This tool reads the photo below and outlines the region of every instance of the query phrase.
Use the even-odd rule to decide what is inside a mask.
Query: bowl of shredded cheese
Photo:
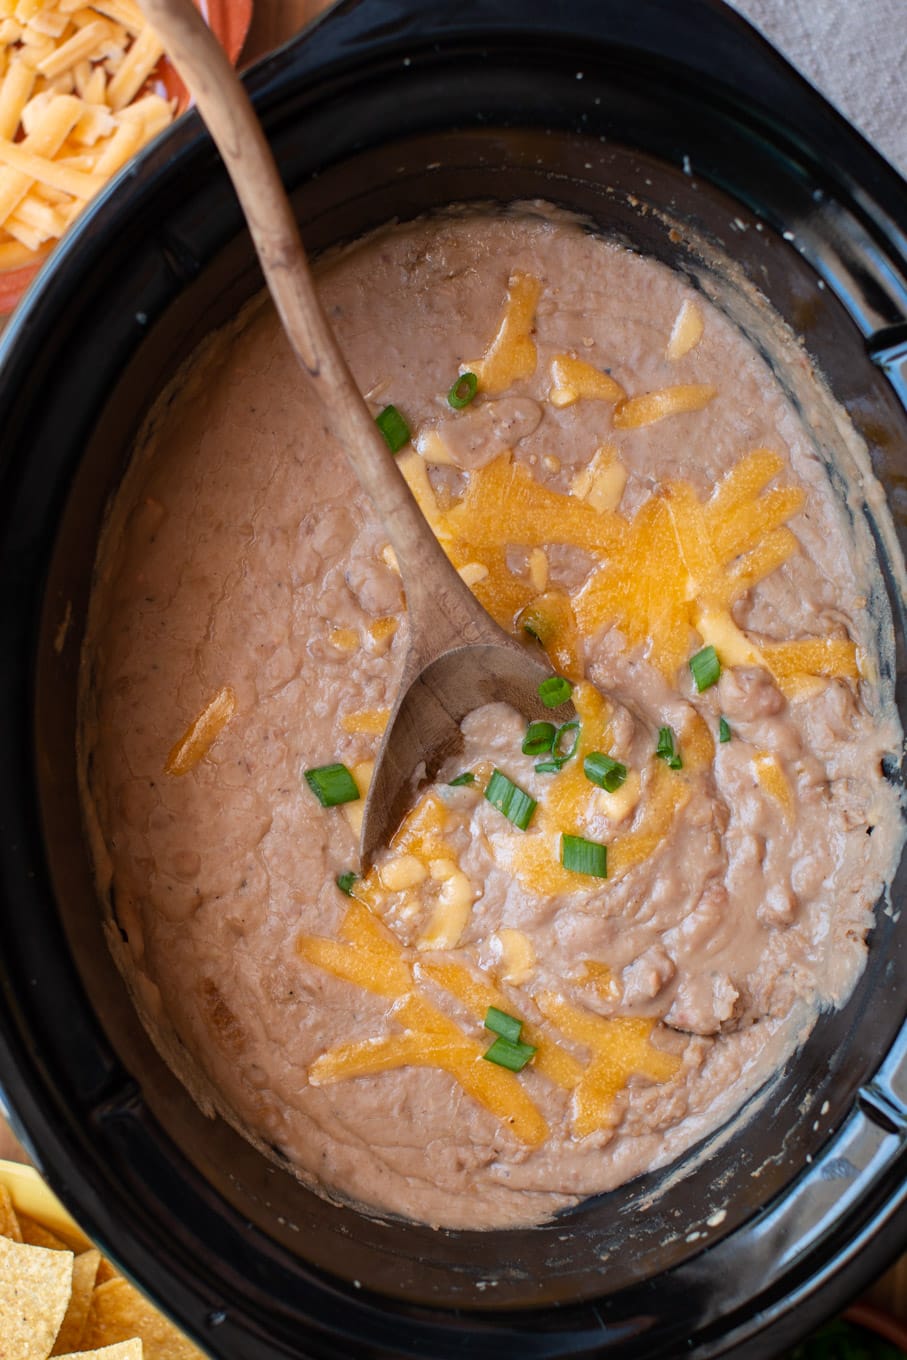
[[[188,107],[188,92],[163,54],[163,46],[133,0],[0,0],[0,314],[11,311],[61,236],[114,175]],[[251,18],[252,0],[200,0],[200,8],[233,62],[239,55]]]

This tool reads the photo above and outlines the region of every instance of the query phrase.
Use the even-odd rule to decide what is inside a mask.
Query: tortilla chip
[[[143,1360],[205,1360],[205,1356],[168,1321],[126,1280],[118,1277],[96,1287],[93,1293],[91,1307],[81,1343],[83,1347],[98,1348],[135,1337],[143,1341]]]
[[[70,1252],[57,1252],[0,1238],[0,1336],[3,1340],[3,1360],[47,1360],[69,1303],[74,1255]]]
[[[65,1360],[143,1360],[143,1349],[141,1340],[135,1338],[124,1342],[114,1344],[98,1350],[70,1352],[65,1356]]]
[[[21,1228],[10,1194],[6,1186],[0,1183],[0,1236],[20,1243],[24,1240]]]
[[[117,1271],[106,1257],[102,1257],[98,1269],[97,1277],[95,1282],[98,1286],[111,1279],[119,1278]]]
[[[41,1224],[25,1215],[19,1215],[19,1221],[22,1235],[21,1240],[31,1245],[38,1246],[57,1251],[70,1250],[69,1245]]]
[[[75,1257],[73,1264],[71,1297],[51,1355],[58,1356],[71,1352],[81,1344],[84,1330],[92,1299],[100,1257],[99,1251],[92,1248]]]

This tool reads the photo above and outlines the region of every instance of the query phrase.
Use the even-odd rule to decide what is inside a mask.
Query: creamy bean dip
[[[463,723],[464,748],[417,797],[393,841],[362,876],[356,858],[362,803],[407,646],[405,604],[394,556],[299,372],[270,304],[260,300],[203,347],[150,416],[103,534],[84,653],[81,739],[86,808],[100,884],[114,911],[110,935],[149,1031],[195,1095],[325,1193],[439,1225],[481,1228],[529,1223],[671,1160],[724,1121],[795,1052],[823,1006],[840,1005],[854,987],[898,833],[899,809],[880,762],[901,741],[879,667],[874,564],[845,494],[832,488],[821,447],[753,344],[687,279],[552,215],[465,213],[385,229],[323,263],[319,289],[360,386],[381,422],[396,427],[400,467],[453,562],[494,618],[545,651],[572,693],[578,721],[534,728],[506,705],[485,706]]]

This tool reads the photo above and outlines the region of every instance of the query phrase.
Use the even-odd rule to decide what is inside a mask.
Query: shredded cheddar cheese
[[[499,393],[512,386],[518,380],[530,377],[536,368],[537,358],[536,346],[531,337],[541,285],[538,280],[524,273],[516,272],[509,279],[506,303],[497,333],[484,357],[466,365],[466,369],[476,373],[479,391]]]
[[[529,554],[528,565],[529,574],[532,585],[540,594],[544,592],[548,583],[549,567],[547,553],[543,548],[533,548]]]
[[[174,119],[174,102],[151,90],[149,84],[164,48],[133,0],[101,0],[75,5],[65,0],[49,0],[39,5],[8,0],[0,10],[0,212],[0,268],[11,268],[36,261],[59,238],[85,205],[126,161]]]
[[[581,642],[569,597],[563,590],[551,590],[537,597],[518,614],[517,621],[520,627],[534,636],[542,645],[555,669],[572,681],[577,681],[582,678],[584,669],[581,648]]]
[[[470,562],[458,568],[458,573],[465,584],[471,588],[487,577],[489,573],[489,568],[480,562]]]
[[[509,927],[502,927],[496,932],[495,941],[500,951],[500,975],[503,982],[518,986],[528,981],[534,973],[537,961],[535,949],[531,939],[524,931]]]
[[[617,510],[627,481],[627,471],[613,445],[602,445],[595,453],[590,463],[575,476],[571,488],[571,493],[586,502],[599,512],[609,512]]]
[[[364,710],[344,715],[341,719],[341,729],[348,734],[363,734],[381,736],[386,729],[390,716],[390,710],[386,708]]]
[[[655,1020],[624,1016],[604,1018],[574,1006],[558,995],[549,992],[536,1000],[543,1014],[571,1040],[591,1051],[592,1057],[575,1088],[573,1098],[573,1128],[579,1138],[585,1137],[607,1124],[615,1098],[632,1074],[641,1074],[658,1083],[669,1081],[681,1068],[681,1058],[658,1049],[651,1044],[651,1037],[656,1028]]]
[[[342,804],[341,810],[349,824],[352,831],[358,837],[361,831],[365,807],[365,801],[375,765],[374,760],[370,759],[361,762],[352,767],[351,773],[359,791],[359,799]]]
[[[299,956],[343,979],[395,1002],[386,1018],[393,1031],[382,1037],[338,1046],[319,1057],[309,1070],[309,1080],[316,1086],[413,1065],[437,1067],[450,1073],[463,1089],[499,1119],[523,1143],[537,1147],[548,1135],[547,1125],[515,1074],[483,1060],[485,1046],[467,1034],[420,990],[413,972],[413,958],[361,903],[353,901],[341,926],[342,942],[302,935],[296,943]]]
[[[666,349],[666,358],[670,361],[677,361],[697,346],[704,332],[704,320],[700,309],[695,302],[687,299],[682,304],[674,323]]]
[[[579,400],[603,400],[613,404],[625,401],[627,393],[609,374],[578,358],[568,355],[560,355],[551,360],[551,387],[548,398],[553,407],[562,408],[573,404]]]
[[[761,752],[754,756],[753,765],[757,779],[768,794],[779,806],[787,817],[793,812],[793,796],[787,777],[777,756],[768,752]]]
[[[641,780],[637,770],[629,770],[625,782],[613,792],[598,788],[596,795],[597,805],[611,822],[618,824],[623,821],[633,813],[638,805],[641,797]]]
[[[614,413],[614,425],[616,429],[627,430],[640,428],[673,416],[701,410],[717,396],[717,388],[707,384],[681,384],[660,389],[627,399],[618,405]]]
[[[191,723],[169,752],[164,768],[166,774],[180,776],[189,772],[202,760],[234,714],[237,703],[235,694],[231,687],[223,686]]]
[[[533,634],[559,673],[571,680],[579,727],[575,753],[549,778],[530,829],[502,827],[493,835],[496,862],[535,896],[563,896],[590,891],[589,875],[565,868],[558,850],[564,836],[592,835],[607,848],[607,879],[594,882],[598,894],[669,844],[672,827],[713,766],[716,739],[703,716],[689,708],[676,735],[684,763],[676,770],[652,756],[643,770],[630,768],[611,793],[585,777],[585,756],[614,752],[613,707],[584,677],[584,642],[604,630],[615,630],[626,648],[638,650],[669,684],[676,684],[697,647],[713,645],[723,666],[762,666],[790,699],[833,677],[859,678],[860,657],[847,637],[772,641],[752,636],[732,617],[735,603],[800,550],[789,524],[806,502],[801,487],[775,484],[786,466],[779,453],[760,447],[743,455],[706,497],[687,480],[664,481],[620,514],[629,469],[621,457],[620,435],[678,415],[703,411],[718,394],[708,383],[685,383],[630,396],[610,375],[567,353],[552,359],[548,402],[560,410],[582,400],[610,403],[615,442],[602,443],[563,491],[542,483],[507,451],[467,474],[457,493],[435,492],[428,467],[452,462],[437,430],[420,431],[397,463],[428,521],[463,580],[504,628]],[[553,990],[532,990],[540,966],[532,939],[521,929],[497,928],[486,974],[465,946],[479,892],[455,854],[457,815],[435,791],[419,798],[392,839],[389,857],[355,881],[339,941],[301,935],[297,949],[308,962],[390,1001],[381,1034],[322,1053],[309,1071],[315,1086],[412,1065],[442,1068],[529,1148],[543,1143],[549,1130],[531,1097],[533,1081],[549,1081],[570,1093],[573,1135],[583,1139],[617,1120],[616,1098],[633,1076],[664,1084],[678,1074],[682,1060],[655,1045],[656,1020],[594,1013]],[[470,363],[482,394],[499,393],[532,375],[538,362],[533,330],[541,284],[529,275],[513,273],[495,335],[482,358]],[[523,1076],[480,1060],[485,1050],[475,1035],[490,1007],[521,1017],[522,1039],[536,1051]],[[791,786],[780,760],[768,751],[753,755],[754,778],[788,817],[794,804]],[[692,351],[704,335],[703,312],[687,300],[675,319],[664,357],[673,363]],[[623,992],[607,963],[589,961],[573,990],[594,989],[597,1003],[619,1006]],[[551,582],[559,545],[587,554],[588,568],[571,590]],[[341,719],[343,732],[379,736],[387,721],[387,710],[367,710]],[[406,920],[411,947],[404,946],[379,921]],[[533,464],[554,476],[563,470],[557,457],[532,455]],[[355,832],[361,824],[362,799],[342,808]],[[363,797],[372,771],[368,761],[352,771]],[[473,768],[475,791],[484,790],[492,765]]]
[[[351,652],[357,649],[359,644],[359,635],[356,629],[342,627],[334,627],[329,634],[329,643],[339,651]]]

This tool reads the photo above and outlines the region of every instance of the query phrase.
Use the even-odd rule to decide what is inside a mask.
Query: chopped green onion
[[[337,886],[345,895],[350,896],[352,895],[351,891],[353,883],[357,880],[358,876],[355,872],[350,871],[340,875],[336,879]]]
[[[719,743],[728,743],[732,738],[732,730],[728,722],[724,716],[721,716],[719,720]]]
[[[448,787],[456,787],[474,784],[477,778],[473,772],[468,771],[459,775],[448,782]]]
[[[551,747],[552,759],[535,765],[534,770],[539,773],[557,773],[572,758],[576,751],[579,742],[581,725],[579,720],[573,720],[557,728]],[[575,732],[575,736],[569,749],[561,752],[560,745],[564,733]]]
[[[568,701],[572,693],[573,687],[570,681],[560,676],[552,676],[541,682],[538,688],[539,696],[545,706],[551,708],[556,708]]]
[[[600,752],[593,752],[586,756],[583,763],[584,773],[589,781],[608,792],[613,793],[625,783],[627,775],[627,766]]]
[[[524,830],[528,827],[537,806],[536,800],[520,788],[498,769],[494,769],[485,791],[484,797],[519,829]]]
[[[565,763],[574,756],[579,742],[581,725],[577,718],[562,725],[557,732],[553,747],[556,757],[561,763]],[[565,733],[576,733],[568,750],[561,750],[561,743]]]
[[[698,692],[702,692],[716,683],[721,675],[721,666],[714,646],[708,645],[692,657],[688,663]]]
[[[345,765],[338,763],[315,768],[305,771],[305,780],[323,807],[330,807],[358,800],[361,795],[352,773]]]
[[[557,734],[557,730],[554,724],[546,721],[536,721],[529,724],[521,749],[524,754],[531,755],[538,755],[553,749]]]
[[[411,433],[406,421],[397,408],[393,405],[387,405],[375,418],[378,427],[392,453],[396,454],[411,439]]]
[[[564,868],[579,873],[607,879],[607,846],[601,843],[592,842],[581,837],[563,834],[561,846],[561,862]]]
[[[672,727],[664,726],[659,729],[658,740],[655,754],[666,761],[671,769],[678,770],[682,768],[682,759],[675,746],[675,739]]]
[[[515,1043],[503,1037],[498,1037],[488,1050],[483,1055],[483,1059],[515,1072],[521,1071],[534,1056],[537,1048],[521,1042]]]
[[[471,403],[476,394],[478,383],[477,375],[469,370],[461,373],[451,387],[447,395],[447,399],[450,406],[455,409],[462,409]]]
[[[519,1042],[523,1022],[493,1006],[488,1006],[483,1026],[506,1040],[515,1044]]]

